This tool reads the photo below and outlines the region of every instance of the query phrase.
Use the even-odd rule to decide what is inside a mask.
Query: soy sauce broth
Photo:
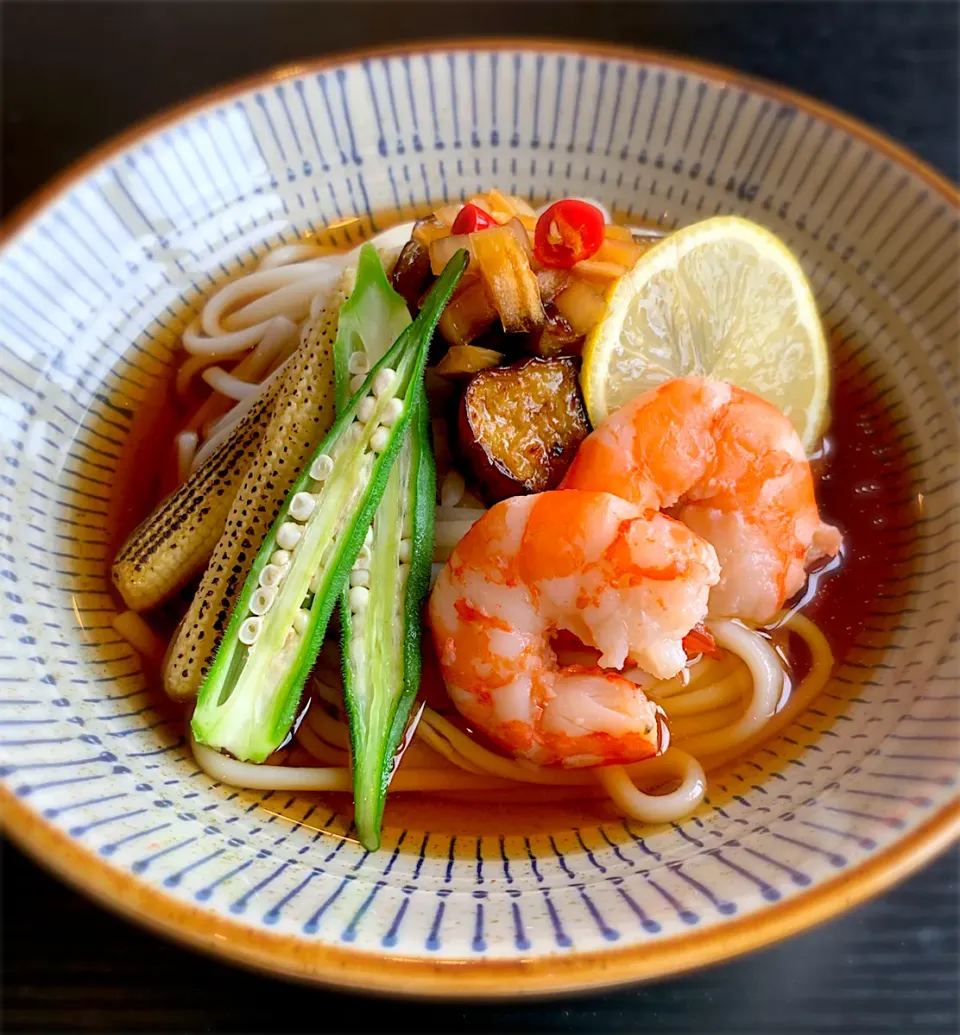
[[[889,413],[892,395],[881,399],[873,374],[865,371],[850,345],[837,340],[831,344],[833,378],[830,427],[812,465],[822,517],[840,527],[845,539],[840,557],[815,574],[794,604],[821,628],[839,664],[865,634],[873,645],[886,634],[876,615],[894,611],[908,589],[904,565],[910,550],[919,502],[912,490],[901,430]],[[389,796],[383,826],[455,834],[532,834],[619,819],[608,798],[566,800],[556,788],[540,794],[535,788],[525,788],[505,801],[489,793],[460,794],[446,798],[436,794],[398,794]],[[151,406],[138,412],[117,476],[109,514],[111,557],[129,531],[152,510],[171,486],[175,434],[190,408],[177,403],[172,372]],[[329,825],[342,832],[348,825],[353,803],[346,794],[318,795],[331,809],[316,808],[313,818],[332,817]],[[162,634],[170,634],[187,605],[195,583],[167,605],[147,617]],[[806,662],[801,652],[795,659],[794,680],[802,677]],[[159,672],[149,674],[159,687]],[[712,786],[711,800],[719,800]]]

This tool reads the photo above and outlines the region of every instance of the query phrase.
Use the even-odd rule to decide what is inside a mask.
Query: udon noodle
[[[710,629],[724,656],[696,660],[678,676],[661,682],[637,670],[627,674],[659,708],[669,728],[669,747],[657,757],[630,765],[567,770],[538,767],[488,748],[453,717],[425,704],[415,712],[390,783],[390,791],[453,795],[470,792],[522,794],[525,787],[576,797],[608,796],[623,814],[648,823],[671,822],[691,812],[706,795],[706,771],[717,768],[781,729],[823,688],[832,667],[831,650],[819,629],[800,613],[787,613],[779,623],[794,646],[802,644],[810,664],[795,686],[786,688],[784,664],[769,634],[729,620],[710,622]],[[330,296],[343,270],[357,258],[310,242],[276,247],[251,271],[226,284],[209,297],[182,333],[183,358],[173,384],[180,400],[196,397],[201,380],[210,391],[175,436],[176,471],[182,482],[214,452],[261,394],[269,391],[297,347],[307,319]],[[263,764],[249,764],[190,740],[197,763],[212,779],[244,789],[351,792],[350,744],[337,649],[328,638],[309,684],[309,699],[290,741]],[[441,406],[432,415],[438,478],[433,575],[485,509],[452,464]],[[114,622],[117,631],[154,664],[161,660],[164,646],[149,624],[133,612],[124,612]],[[385,255],[394,254],[409,237],[411,223],[388,232],[375,242]],[[442,395],[441,383],[428,372],[428,392]]]
[[[705,773],[727,763],[759,740],[774,735],[823,690],[834,661],[828,644],[816,625],[797,613],[785,617],[782,626],[805,645],[810,657],[810,668],[790,693],[789,706],[782,709],[783,669],[774,649],[763,635],[735,622],[714,623],[714,636],[729,653],[720,661],[704,657],[675,679],[646,683],[644,692],[659,704],[670,724],[671,744],[661,756],[631,765],[569,771],[537,767],[510,759],[483,746],[449,718],[425,704],[411,724],[413,734],[391,781],[391,791],[433,793],[515,790],[517,784],[570,789],[570,795],[608,794],[622,813],[646,823],[675,821],[692,811],[704,797],[707,784]],[[238,761],[190,740],[198,765],[214,780],[244,789],[347,792],[352,789],[348,732],[343,706],[339,656],[334,644],[327,642],[311,682],[311,699],[294,734],[294,741],[317,765],[277,764],[291,753],[286,747],[268,764],[257,765]],[[117,631],[144,653],[156,658],[156,635],[140,617],[128,611],[114,622]]]

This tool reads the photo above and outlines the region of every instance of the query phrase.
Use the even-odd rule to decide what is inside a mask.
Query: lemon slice
[[[591,333],[584,347],[581,383],[588,414],[594,426],[638,394],[670,378],[694,374],[707,375],[733,383],[771,401],[791,419],[808,451],[815,445],[826,424],[829,389],[828,349],[812,291],[796,258],[778,238],[759,225],[740,218],[720,216],[680,229],[644,254],[610,291],[604,317]]]

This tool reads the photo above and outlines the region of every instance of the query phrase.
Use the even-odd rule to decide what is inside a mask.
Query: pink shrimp
[[[652,511],[667,510],[716,548],[722,575],[709,594],[710,615],[738,617],[758,622],[768,621],[804,585],[808,568],[819,559],[835,556],[841,545],[840,532],[819,517],[810,469],[800,439],[787,417],[773,405],[744,390],[706,377],[675,378],[637,397],[608,418],[582,444],[560,487],[610,492]]]
[[[631,763],[656,754],[661,748],[657,709],[632,681],[617,671],[627,660],[662,678],[676,674],[687,662],[681,640],[706,616],[708,593],[720,576],[714,547],[679,522],[603,492],[556,491],[502,501],[485,514],[458,544],[438,579],[429,601],[428,616],[448,693],[463,715],[503,748],[540,765],[559,763],[567,767]],[[563,629],[600,651],[598,666],[559,665],[550,638]]]

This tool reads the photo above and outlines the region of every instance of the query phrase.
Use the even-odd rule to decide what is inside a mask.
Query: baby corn
[[[129,608],[139,612],[155,607],[171,596],[199,572],[207,562],[221,535],[238,487],[256,457],[262,429],[270,418],[276,397],[275,388],[263,392],[226,440],[191,476],[130,534],[117,556],[112,567],[112,580]]]
[[[347,271],[326,306],[312,315],[302,335],[301,344],[281,382],[272,416],[263,431],[258,451],[238,489],[209,564],[188,611],[175,634],[164,665],[164,685],[169,696],[182,700],[196,695],[209,668],[250,565],[297,475],[334,422],[335,410],[333,347],[337,332],[339,308],[350,292],[355,272]]]

